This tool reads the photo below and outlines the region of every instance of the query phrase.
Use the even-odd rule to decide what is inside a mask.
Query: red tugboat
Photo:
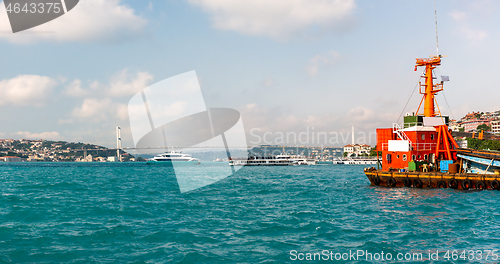
[[[488,173],[489,166],[484,173],[471,173],[466,167],[468,160],[460,157],[467,154],[465,150],[459,149],[448,128],[448,117],[441,114],[434,95],[443,90],[443,82],[436,83],[432,71],[441,64],[441,56],[431,56],[433,57],[416,59],[415,72],[420,67],[425,67],[424,81],[420,83],[420,92],[423,96],[415,115],[405,115],[403,124],[393,124],[392,128],[383,128],[377,129],[377,151],[382,153],[382,161],[381,168],[366,168],[365,173],[372,185],[394,187],[435,188],[469,189],[473,188],[480,189],[500,189],[500,178],[498,174]],[[500,160],[500,155],[496,157],[488,157],[491,161],[490,165],[496,160]],[[423,103],[423,112],[421,112]]]

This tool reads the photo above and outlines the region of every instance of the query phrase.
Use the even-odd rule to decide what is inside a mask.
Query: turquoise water
[[[271,167],[245,167],[232,176],[216,183],[191,192],[181,194],[170,168],[133,163],[116,164],[112,163],[87,164],[75,163],[0,163],[0,262],[25,263],[67,263],[109,262],[122,263],[273,263],[296,262],[291,259],[326,250],[337,253],[361,250],[368,253],[390,253],[395,260],[397,253],[422,253],[425,263],[429,252],[439,250],[439,262],[445,263],[445,250],[499,250],[500,217],[498,210],[500,191],[486,191],[426,190],[402,188],[371,187],[363,172],[363,166],[350,165]],[[220,163],[201,163],[206,167],[226,166]],[[379,262],[361,257],[358,261]]]

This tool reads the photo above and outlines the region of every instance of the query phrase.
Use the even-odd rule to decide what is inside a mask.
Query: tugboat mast
[[[435,109],[435,94],[443,90],[443,84],[441,83],[434,84],[433,70],[438,66],[441,65],[441,56],[435,56],[428,58],[417,58],[416,61],[415,72],[419,66],[425,66],[425,80],[424,84],[420,83],[420,86],[425,88],[423,93],[419,92],[424,95],[417,111],[417,115],[419,111],[423,100],[424,103],[424,110],[423,117],[433,117],[437,116]]]

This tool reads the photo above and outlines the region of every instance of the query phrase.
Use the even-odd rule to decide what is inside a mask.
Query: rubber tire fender
[[[378,186],[380,183],[380,179],[378,175],[376,176],[374,176],[373,181],[374,184]]]
[[[447,188],[447,186],[446,182],[441,180],[442,181],[438,181],[436,187],[439,188]]]
[[[492,180],[494,181],[491,181],[491,188],[495,190],[499,190],[500,186],[500,182],[496,180]]]
[[[395,187],[397,182],[395,179],[396,178],[390,177],[387,181],[387,186],[391,187]]]
[[[410,179],[407,177],[403,179],[403,183],[405,187],[411,187],[411,183],[412,183]]]
[[[416,179],[415,181],[414,179],[413,186],[417,188],[422,188],[423,184],[421,180],[420,179]]]
[[[463,190],[467,190],[472,187],[472,184],[470,180],[468,179],[466,179],[462,181],[461,185]]]
[[[486,189],[486,185],[485,182],[480,180],[481,181],[477,181],[475,185],[476,187],[476,189],[480,189],[482,190]]]
[[[450,179],[448,182],[448,184],[449,188],[456,189],[458,188],[458,181],[455,179]]]

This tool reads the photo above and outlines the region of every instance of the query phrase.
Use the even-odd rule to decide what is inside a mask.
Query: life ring
[[[415,181],[414,179],[413,186],[417,188],[422,188],[422,181],[420,179],[416,179]]]
[[[379,175],[375,176],[374,175],[373,182],[374,184],[378,186],[380,183],[380,178],[377,176]]]
[[[447,185],[445,181],[438,181],[437,186],[437,188],[447,188]]]
[[[457,189],[458,187],[458,183],[456,179],[452,179],[448,181],[448,186],[453,189]]]
[[[476,187],[476,189],[480,189],[482,190],[486,189],[486,187],[485,182],[480,180],[481,181],[477,181],[475,185]]]
[[[411,180],[407,177],[403,179],[403,183],[405,187],[411,187]]]
[[[499,181],[495,180],[494,180],[492,181],[491,182],[491,188],[495,190],[498,190],[500,187],[500,185]]]
[[[469,179],[466,179],[462,181],[461,186],[462,184],[462,189],[465,190],[467,190],[472,187],[472,183],[471,182]]]
[[[391,187],[395,187],[397,182],[396,181],[393,177],[392,177],[388,179],[387,182],[387,186]]]

